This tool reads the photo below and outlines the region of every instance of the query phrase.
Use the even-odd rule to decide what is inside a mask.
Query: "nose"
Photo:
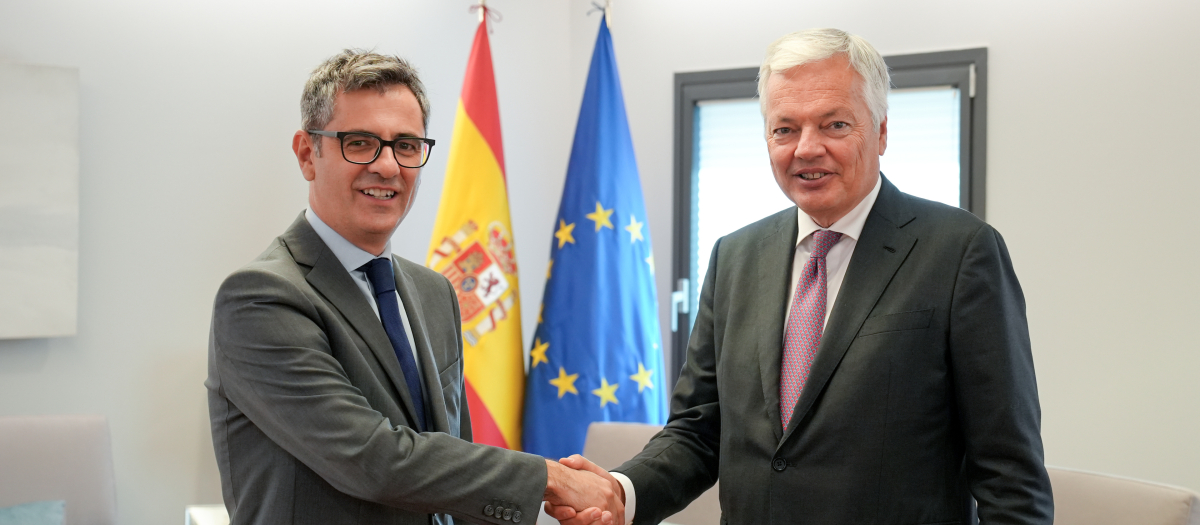
[[[375,160],[369,165],[372,171],[384,178],[390,178],[398,176],[400,173],[401,167],[396,160],[392,146],[384,145]]]
[[[809,130],[803,130],[797,142],[794,157],[804,160],[811,160],[819,157],[825,154],[826,150],[821,133]]]

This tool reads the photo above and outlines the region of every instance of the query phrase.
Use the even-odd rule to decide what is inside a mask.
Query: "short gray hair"
[[[761,108],[765,116],[766,110],[768,80],[772,74],[784,72],[795,67],[829,58],[837,54],[846,55],[852,67],[862,79],[861,92],[871,113],[873,124],[877,130],[887,113],[887,97],[890,79],[886,64],[876,49],[862,37],[832,28],[822,28],[795,32],[781,37],[768,46],[766,56],[760,68],[758,82]]]
[[[361,49],[347,49],[331,57],[314,69],[306,83],[301,98],[302,130],[321,130],[332,120],[337,94],[363,89],[373,89],[383,94],[388,88],[399,85],[407,87],[415,96],[421,110],[424,127],[428,127],[429,105],[424,86],[418,76],[416,69],[401,57],[384,55]],[[314,149],[320,154],[320,141],[314,141]]]

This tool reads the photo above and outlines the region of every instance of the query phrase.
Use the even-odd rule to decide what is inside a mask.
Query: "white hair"
[[[768,80],[772,74],[781,73],[798,66],[826,59],[838,54],[846,55],[852,67],[862,79],[861,93],[870,111],[874,127],[878,129],[887,112],[887,96],[890,83],[890,77],[884,60],[874,47],[861,37],[834,28],[823,28],[800,31],[783,36],[768,46],[766,56],[760,68],[758,82],[761,110],[766,114]]]

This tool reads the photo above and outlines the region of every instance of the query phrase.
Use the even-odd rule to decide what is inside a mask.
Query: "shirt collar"
[[[828,230],[838,232],[857,241],[860,237],[868,215],[876,200],[882,184],[882,176],[879,176],[874,187],[851,211],[831,225]],[[809,216],[797,207],[798,223],[798,235],[796,241],[797,245],[816,231],[823,229]]]
[[[334,254],[349,273],[355,271],[365,264],[376,258],[376,256],[354,245],[321,220],[317,214],[310,207],[305,210],[305,217],[318,235]],[[391,245],[389,240],[384,249],[383,254],[391,254]]]

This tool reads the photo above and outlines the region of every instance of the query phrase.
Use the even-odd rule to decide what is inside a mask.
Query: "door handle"
[[[671,321],[671,328],[672,332],[677,332],[679,328],[679,316],[689,314],[690,312],[690,283],[689,279],[682,278],[677,280],[677,285],[676,290],[671,293],[672,312]]]

